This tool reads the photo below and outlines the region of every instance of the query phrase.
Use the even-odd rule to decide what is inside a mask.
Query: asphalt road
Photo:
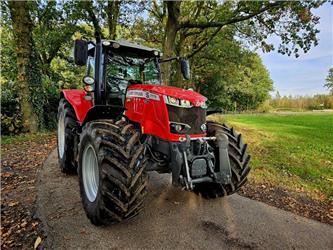
[[[149,192],[145,208],[139,216],[119,224],[106,227],[97,227],[92,225],[86,217],[80,201],[77,176],[67,176],[61,173],[57,161],[57,155],[55,149],[47,159],[39,175],[37,208],[39,216],[45,225],[45,230],[47,234],[46,247],[53,249],[190,249],[333,249],[333,227],[286,212],[259,202],[235,195],[225,198],[213,200],[205,200],[192,193],[171,187],[170,176],[166,174],[162,175],[151,173],[150,178]]]

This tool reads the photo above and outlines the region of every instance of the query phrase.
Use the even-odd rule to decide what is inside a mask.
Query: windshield
[[[156,63],[155,58],[136,58],[117,55],[113,56],[109,56],[108,60],[107,75],[109,77],[114,77],[125,80],[136,80],[142,83],[151,84],[159,84],[159,71]]]
[[[106,83],[107,92],[110,98],[115,99],[121,99],[122,104],[123,103],[127,87],[133,84],[160,84],[160,75],[158,65],[155,58],[137,58],[125,56],[117,55],[113,54],[108,56],[107,60],[106,75]],[[115,100],[112,102],[119,102],[120,100]],[[113,103],[116,104],[121,104],[119,103]]]

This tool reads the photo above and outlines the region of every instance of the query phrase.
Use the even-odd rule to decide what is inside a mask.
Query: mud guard
[[[82,127],[86,122],[98,119],[114,119],[118,118],[122,114],[125,109],[124,107],[116,105],[94,105],[93,107],[92,101],[87,101],[84,97],[87,93],[83,90],[63,90],[61,94],[71,105],[75,111],[76,117]]]
[[[65,98],[71,105],[75,111],[76,117],[80,124],[82,124],[89,110],[93,106],[92,101],[85,100],[85,98],[86,92],[83,90],[73,89],[70,90],[64,90],[61,92],[61,96]]]

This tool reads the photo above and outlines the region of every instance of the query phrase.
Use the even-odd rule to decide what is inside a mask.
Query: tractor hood
[[[207,98],[200,94],[196,92],[191,90],[187,90],[175,87],[169,86],[154,85],[148,84],[140,85],[142,84],[136,84],[138,85],[133,85],[129,87],[128,86],[128,90],[141,90],[148,91],[153,93],[165,95],[181,99],[190,101],[194,106],[199,106],[203,104],[207,99]]]

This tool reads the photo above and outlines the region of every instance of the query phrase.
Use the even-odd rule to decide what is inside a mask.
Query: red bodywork
[[[127,91],[140,91],[144,93],[144,96],[131,96],[127,95],[125,102],[126,111],[125,112],[126,116],[131,120],[141,124],[142,132],[145,134],[153,135],[162,139],[169,141],[180,141],[180,138],[184,138],[184,135],[174,134],[170,132],[169,123],[169,119],[166,105],[164,101],[163,95],[166,95],[190,101],[195,106],[201,106],[206,100],[206,98],[198,93],[190,90],[186,90],[174,87],[167,86],[139,84],[128,87]],[[206,135],[204,134],[199,134],[195,135],[189,135],[192,137],[201,137]],[[150,92],[153,96],[148,97]]]
[[[195,106],[201,106],[207,99],[198,93],[190,90],[186,90],[174,87],[166,86],[143,84],[128,86],[127,93],[134,93],[134,95],[126,95],[125,106],[126,109],[125,114],[128,119],[141,125],[142,133],[155,136],[167,141],[179,141],[186,136],[184,135],[170,133],[169,123],[169,119],[166,105],[164,101],[164,95],[170,96],[181,99],[190,101]],[[93,106],[91,101],[84,100],[86,94],[84,90],[64,90],[63,93],[66,99],[74,108],[78,121],[82,124],[89,109]],[[206,134],[197,134],[195,135],[189,135],[193,138],[202,137]]]

